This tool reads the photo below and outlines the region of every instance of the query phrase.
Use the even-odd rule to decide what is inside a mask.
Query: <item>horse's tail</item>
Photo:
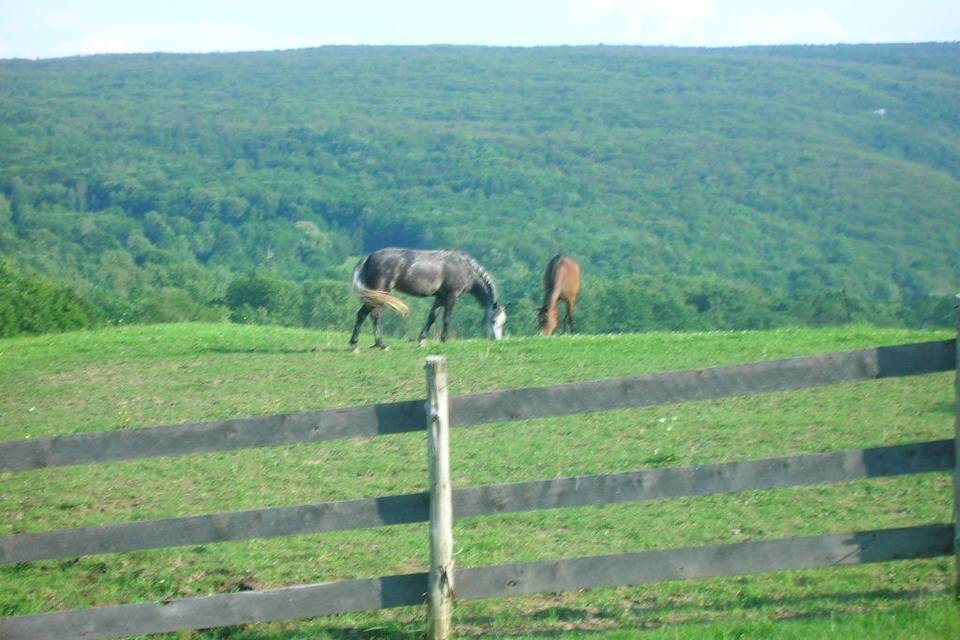
[[[368,288],[362,283],[361,272],[363,267],[366,262],[367,258],[363,258],[356,266],[353,272],[352,283],[354,293],[362,300],[365,305],[372,307],[388,306],[402,315],[406,315],[409,311],[409,307],[400,299],[386,292]]]

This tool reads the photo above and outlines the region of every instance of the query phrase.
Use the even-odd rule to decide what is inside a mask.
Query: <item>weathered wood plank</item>
[[[458,518],[525,511],[683,497],[843,482],[863,479],[950,470],[953,462],[953,444],[950,439],[931,442],[756,460],[683,467],[662,468],[612,474],[564,478],[461,489],[454,492],[455,514]]]
[[[0,442],[0,472],[155,457],[182,455],[227,450],[273,446],[423,430],[425,418],[424,401],[407,401],[396,403],[333,409],[262,417],[244,418],[64,436],[42,439]]]
[[[872,379],[948,371],[956,368],[956,341],[942,341],[877,348],[765,362],[560,385],[463,396],[451,400],[451,426],[461,426],[719,398],[728,396],[795,389]],[[425,420],[424,401],[413,401],[269,416],[64,436],[45,439],[0,442],[0,472],[197,453],[399,433],[424,429]]]
[[[168,547],[273,537],[362,528],[427,521],[429,511],[429,495],[424,492],[370,499],[349,500],[288,507],[281,507],[178,518],[66,529],[0,537],[0,564]]]
[[[615,409],[634,408],[768,392],[790,390],[866,380],[941,372],[955,369],[955,340],[876,348],[738,365],[681,371],[634,377],[563,384],[545,387],[499,391],[454,398],[451,408],[452,426],[465,426],[495,422],[512,421]]]
[[[425,572],[405,575],[317,584],[210,596],[181,600],[101,607],[0,619],[0,636],[5,640],[63,640],[69,638],[96,639],[294,619],[422,604],[425,596],[427,577]]]
[[[954,463],[954,442],[946,440],[768,459],[565,478],[458,489],[453,491],[454,515],[458,518],[538,510],[799,486],[950,470]],[[0,537],[0,564],[167,547],[423,522],[429,518],[429,496],[426,492],[369,499],[350,500],[93,527],[78,528]]]
[[[469,600],[675,580],[946,556],[953,553],[953,524],[939,524],[915,527],[631,553],[464,569],[457,571],[457,598]],[[423,602],[427,581],[426,573],[290,587],[163,602],[144,603],[40,614],[0,619],[0,636],[6,640],[57,640],[70,637],[94,639],[284,620],[419,604]]]
[[[589,588],[639,584],[674,580],[736,575],[944,556],[953,554],[953,524],[940,524],[905,528],[673,549],[464,569],[457,572],[457,599],[467,600],[524,595],[546,592],[563,592]]]

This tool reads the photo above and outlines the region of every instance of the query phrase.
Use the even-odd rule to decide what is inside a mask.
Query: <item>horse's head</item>
[[[546,306],[537,308],[537,327],[538,333],[543,334],[543,330],[548,321],[548,310]]]
[[[542,336],[548,336],[553,335],[558,323],[557,318],[556,308],[551,309],[545,306],[538,309],[538,333]]]
[[[498,340],[502,339],[504,326],[507,318],[505,306],[498,303],[494,303],[487,308],[484,317],[484,326],[487,334],[491,339]]]

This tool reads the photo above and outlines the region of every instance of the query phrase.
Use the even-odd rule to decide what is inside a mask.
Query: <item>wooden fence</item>
[[[681,402],[957,370],[957,340],[949,340],[633,377],[462,396],[447,401],[444,379],[428,376],[428,400],[30,440],[0,442],[0,472],[362,437],[427,429],[441,460],[445,428]],[[0,637],[9,640],[113,637],[302,618],[425,603],[428,585],[465,600],[673,580],[943,556],[955,553],[954,522],[922,526],[470,568],[456,568],[431,560],[432,572],[313,584],[168,601],[118,605],[0,619]],[[453,518],[838,482],[957,469],[955,438],[883,447],[686,467],[669,468],[448,490],[452,516],[421,493],[11,535],[0,538],[0,564],[157,548],[312,533],[427,521],[432,516],[448,523],[431,529],[433,553],[442,553],[444,533]],[[450,633],[442,622],[433,626],[438,638]],[[431,475],[442,484],[444,470],[431,467]],[[444,607],[440,593],[431,599],[432,608]]]

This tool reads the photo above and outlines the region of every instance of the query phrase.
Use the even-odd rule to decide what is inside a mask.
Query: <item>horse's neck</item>
[[[556,305],[561,293],[560,280],[556,271],[556,269],[553,269],[548,278],[549,284],[546,288],[544,297],[543,308],[548,309]]]
[[[557,300],[557,296],[554,295],[557,292],[558,286],[556,279],[552,279],[551,283],[546,289],[542,309],[549,309],[554,306]]]
[[[475,297],[481,306],[485,308],[491,307],[497,303],[497,299],[496,292],[491,282],[478,275],[474,284],[471,290],[471,294]]]

